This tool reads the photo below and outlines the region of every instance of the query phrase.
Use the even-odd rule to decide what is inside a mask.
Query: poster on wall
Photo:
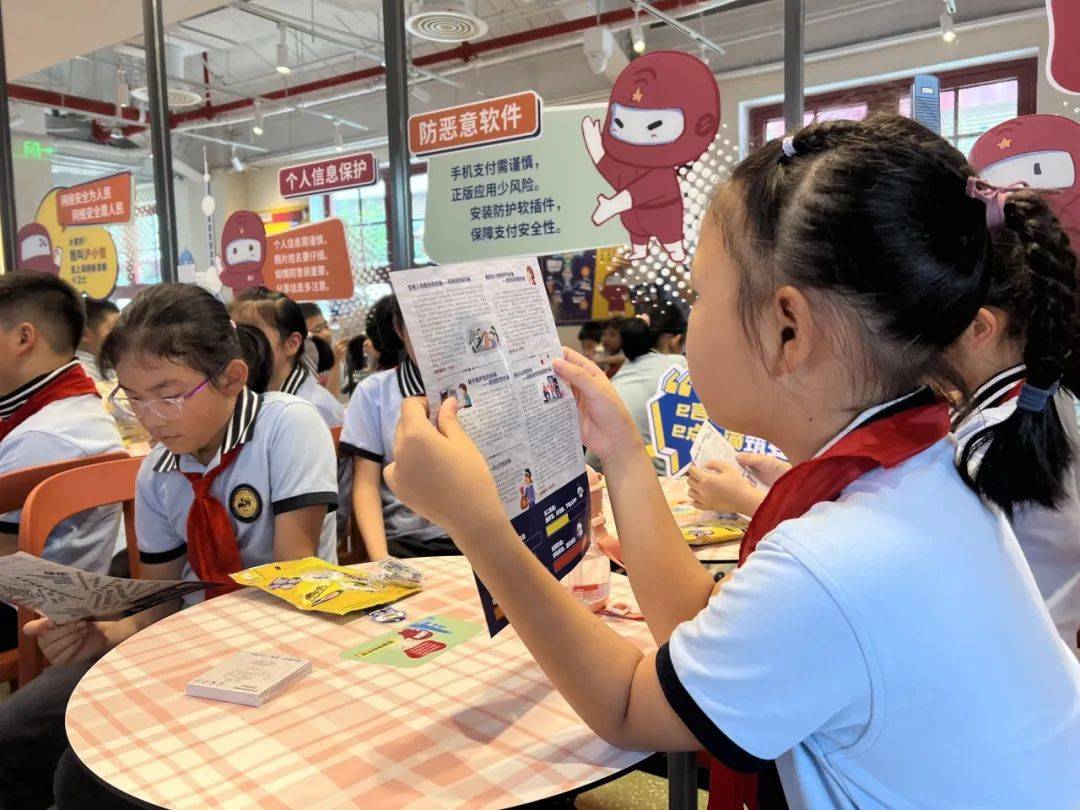
[[[16,236],[16,269],[50,273],[65,279],[90,299],[106,300],[115,288],[119,267],[118,254],[113,238],[104,225],[130,222],[132,214],[132,177],[130,173],[121,173],[74,186],[53,189],[45,195],[39,204],[34,221],[21,227]]]
[[[425,223],[425,250],[433,260],[441,263],[512,256],[546,256],[589,250],[598,245],[632,244],[633,258],[645,258],[654,239],[675,262],[686,261],[683,199],[678,170],[700,158],[716,137],[720,120],[720,95],[710,68],[695,57],[680,52],[658,51],[634,60],[617,78],[608,105],[584,105],[543,109],[540,133],[527,142],[475,147],[472,143],[456,151],[432,155],[429,161],[428,212]]]
[[[557,325],[568,325],[584,323],[591,320],[605,320],[612,317],[631,317],[634,313],[631,291],[623,274],[629,263],[620,258],[618,246],[589,250],[545,255],[537,258],[543,281]]]
[[[972,148],[969,158],[972,165],[988,183],[1001,187],[1021,182],[1032,188],[1056,192],[1046,196],[1047,202],[1061,222],[1073,245],[1080,245],[1080,123],[1058,115],[1037,114],[1023,116],[1001,123],[980,136]]]

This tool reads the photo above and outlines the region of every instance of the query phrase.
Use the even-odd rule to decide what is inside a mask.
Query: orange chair
[[[22,509],[25,502],[31,491],[41,483],[51,477],[65,471],[103,462],[129,458],[126,452],[117,451],[100,455],[67,460],[23,469],[0,475],[0,515]],[[11,681],[17,677],[18,649],[0,652],[0,683]]]
[[[72,469],[49,478],[36,486],[25,501],[19,529],[19,550],[41,557],[48,537],[59,523],[83,511],[115,503],[122,503],[128,552],[132,578],[139,578],[139,566],[134,517],[134,504],[137,475],[143,459],[125,457],[120,459]],[[22,627],[34,617],[30,610],[19,608],[19,626],[18,675],[20,689],[42,672],[44,660],[37,642],[21,634]]]

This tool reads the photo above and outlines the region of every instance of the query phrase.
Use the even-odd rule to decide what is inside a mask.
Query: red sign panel
[[[279,192],[283,198],[296,198],[374,184],[378,178],[378,165],[373,153],[364,152],[339,156],[329,159],[279,168],[278,173]]]
[[[132,176],[129,171],[59,190],[56,197],[57,215],[60,227],[97,225],[129,222],[131,218],[132,196]]]
[[[297,301],[312,301],[351,298],[354,291],[353,278],[344,227],[341,220],[335,218],[302,226],[267,237],[268,253],[262,273],[269,287],[284,293]]]
[[[521,93],[416,115],[409,119],[409,143],[411,151],[416,157],[536,137],[541,133],[542,100],[533,90]]]

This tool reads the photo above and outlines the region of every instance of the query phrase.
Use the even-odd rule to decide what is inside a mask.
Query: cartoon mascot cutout
[[[62,257],[62,249],[58,247],[54,248],[47,228],[40,223],[32,222],[20,228],[17,234],[17,270],[34,271],[59,276]]]
[[[997,186],[1006,186],[1022,181],[1032,188],[1051,191],[1046,200],[1068,234],[1075,251],[1080,244],[1080,123],[1058,115],[1034,114],[1009,120],[984,133],[974,144],[969,159],[972,165],[986,181]]]
[[[229,216],[223,227],[221,258],[223,268],[220,274],[220,281],[235,293],[253,287],[263,285],[262,268],[267,250],[265,229],[261,218],[255,213],[248,211],[238,211]]]
[[[590,117],[582,121],[583,136],[591,160],[615,193],[610,197],[599,194],[592,220],[598,226],[618,215],[629,234],[633,250],[629,258],[636,260],[646,258],[650,239],[655,238],[674,262],[685,263],[684,208],[677,169],[696,160],[709,148],[718,131],[720,119],[720,94],[710,67],[689,54],[673,51],[656,51],[633,60],[615,80],[604,125]]]

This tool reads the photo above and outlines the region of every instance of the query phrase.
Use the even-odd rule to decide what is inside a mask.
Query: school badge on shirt
[[[257,491],[250,485],[242,484],[233,489],[229,499],[230,510],[233,517],[242,522],[251,523],[258,519],[262,509],[261,499]]]

